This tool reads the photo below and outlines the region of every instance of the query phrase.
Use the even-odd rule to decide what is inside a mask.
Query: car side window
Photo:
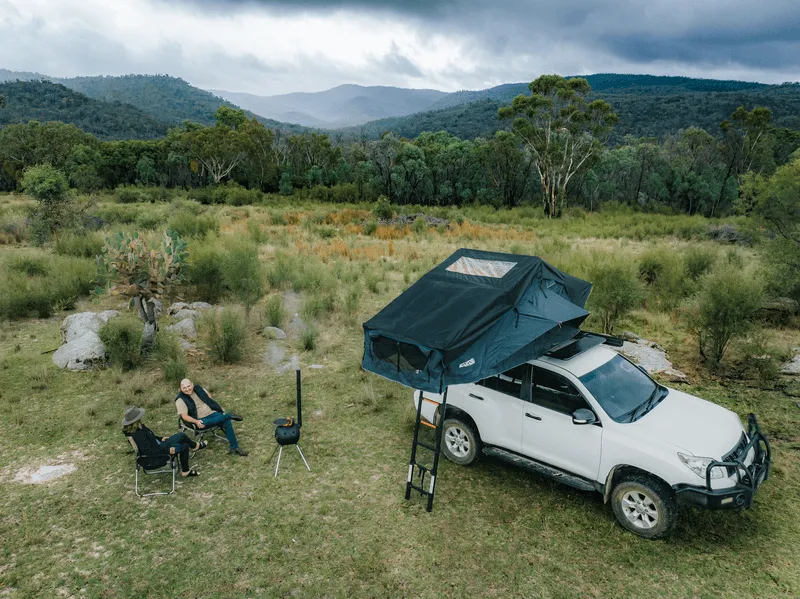
[[[569,415],[581,408],[592,409],[574,385],[567,378],[548,370],[533,366],[532,379],[532,402],[543,407]]]
[[[523,364],[505,372],[482,380],[476,384],[510,396],[522,399],[528,399],[525,392],[528,386],[530,365]]]

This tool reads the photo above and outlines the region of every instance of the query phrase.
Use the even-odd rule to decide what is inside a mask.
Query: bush
[[[107,355],[112,365],[127,371],[138,368],[142,362],[142,348],[143,326],[141,322],[133,318],[125,317],[118,317],[110,320],[99,332],[99,337],[105,346]]]
[[[362,293],[360,288],[354,285],[348,292],[345,298],[344,306],[345,312],[349,315],[354,316],[358,313]]]
[[[373,213],[377,219],[388,220],[393,219],[394,213],[388,198],[382,195],[378,199],[374,208],[373,209]]]
[[[236,240],[230,244],[229,249],[223,258],[223,275],[226,288],[243,304],[247,315],[255,304],[264,294],[264,276],[258,252],[258,247],[244,240]]]
[[[775,347],[763,332],[758,332],[745,342],[742,347],[744,361],[742,365],[742,370],[757,379],[763,387],[777,380],[780,376],[781,364],[790,357],[788,353]]]
[[[244,355],[247,336],[244,317],[240,312],[227,308],[221,310],[209,311],[201,317],[199,324],[205,333],[205,337],[211,358],[218,363],[233,363],[241,361]]]
[[[8,267],[11,271],[19,272],[29,276],[44,276],[48,274],[49,270],[49,266],[47,261],[44,257],[38,256],[21,256],[11,261]]]
[[[31,223],[31,231],[34,241],[40,245],[50,240],[51,236],[69,223],[74,217],[74,211],[67,178],[62,172],[46,164],[26,168],[21,183],[22,189],[38,202]]]
[[[185,212],[180,212],[172,217],[168,223],[168,229],[175,231],[183,238],[193,237],[198,238],[204,237],[207,233],[211,232],[218,233],[220,226],[219,222],[213,215],[195,215]]]
[[[265,306],[265,317],[269,326],[280,328],[282,327],[286,316],[283,300],[280,295],[272,295],[267,300]]]
[[[163,227],[163,225],[165,218],[161,211],[155,210],[142,210],[136,217],[134,222],[138,230],[155,230]]]
[[[151,357],[161,370],[165,381],[173,383],[178,383],[188,375],[188,367],[183,349],[180,340],[176,336],[165,331],[159,331],[151,354]]]
[[[318,319],[321,316],[335,311],[336,307],[336,298],[331,294],[314,294],[307,297],[302,307],[301,312],[303,317],[308,320]]]
[[[591,309],[600,316],[604,333],[609,334],[613,333],[618,320],[640,305],[643,299],[643,292],[635,271],[630,263],[622,259],[613,259],[609,257],[597,262],[590,267],[588,275],[593,285],[590,301]]]
[[[378,293],[379,289],[378,287],[379,279],[378,275],[372,270],[370,270],[365,273],[364,281],[365,279],[365,285],[371,293]]]
[[[648,285],[652,297],[660,308],[667,311],[676,308],[684,298],[688,295],[689,287],[683,260],[670,248],[663,247],[650,249],[641,256],[639,267],[639,275],[643,282]]]
[[[149,199],[145,193],[144,194],[141,188],[131,185],[124,185],[116,188],[115,195],[118,202],[122,204],[130,204],[148,201]]]
[[[370,236],[376,232],[378,225],[377,221],[373,219],[366,221],[363,227],[363,234]]]
[[[306,351],[311,351],[316,348],[319,332],[317,328],[313,323],[309,323],[306,329],[303,330],[300,337],[300,344],[302,349]]]
[[[688,249],[684,254],[685,272],[692,281],[697,281],[712,268],[717,258],[717,254],[715,250],[694,246]]]
[[[186,275],[189,281],[196,286],[196,291],[199,298],[210,303],[217,303],[225,292],[224,279],[223,254],[215,244],[205,244],[197,242],[191,245],[188,258]]]
[[[702,289],[699,295],[694,325],[698,335],[701,356],[707,359],[713,368],[719,365],[731,341],[736,338],[744,336],[752,327],[752,322],[762,304],[763,292],[761,283],[754,278],[751,273],[743,273],[739,268],[727,266],[706,276],[701,279]]]
[[[73,234],[61,235],[56,241],[54,249],[56,254],[61,255],[88,258],[92,258],[102,254],[104,242],[102,234],[98,233]]]
[[[426,219],[421,216],[415,219],[411,227],[413,232],[419,235],[426,233],[428,231]]]
[[[262,244],[267,242],[269,238],[267,232],[263,231],[261,227],[261,223],[255,220],[247,220],[247,230],[251,241],[256,244]]]
[[[217,187],[214,191],[215,203],[223,203],[234,206],[238,206],[258,204],[263,201],[263,193],[259,190],[252,190],[241,186],[233,182],[228,182],[227,184]]]

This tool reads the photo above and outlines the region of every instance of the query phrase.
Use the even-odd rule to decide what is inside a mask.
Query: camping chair
[[[194,434],[196,443],[202,441],[205,435],[209,433],[218,440],[228,443],[227,437],[225,436],[224,431],[223,424],[211,425],[199,430],[195,424],[184,421],[180,416],[178,416],[179,430],[186,433],[191,432]],[[193,452],[192,456],[196,453],[197,452]]]
[[[128,440],[133,448],[135,456],[135,493],[137,497],[144,497],[158,495],[166,495],[174,493],[175,489],[175,485],[178,468],[178,454],[166,456],[162,455],[156,456],[149,456],[141,455],[134,439],[128,435]],[[166,491],[140,494],[138,487],[138,477],[140,468],[145,475],[172,474],[172,487],[170,491]],[[148,468],[143,465],[147,460],[153,458],[168,458],[167,462],[160,466],[155,468]]]

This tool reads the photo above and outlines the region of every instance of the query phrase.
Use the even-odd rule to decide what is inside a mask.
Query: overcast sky
[[[567,0],[145,0],[0,0],[0,68],[33,71],[54,76],[143,73],[164,73],[180,77],[199,87],[268,95],[296,91],[316,91],[347,83],[455,90],[480,89],[507,82],[530,81],[542,73],[585,74],[604,72],[665,74],[738,79],[775,83],[800,80],[800,7],[795,0]]]

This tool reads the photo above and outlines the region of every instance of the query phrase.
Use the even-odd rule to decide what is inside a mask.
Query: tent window
[[[382,361],[388,362],[402,371],[421,371],[426,369],[429,359],[429,354],[422,351],[418,346],[398,341],[384,336],[379,335],[372,338],[372,351],[376,358]]]
[[[511,262],[491,260],[484,260],[466,257],[462,257],[446,268],[447,271],[466,275],[487,277],[494,278],[501,278],[507,274],[517,263]]]

